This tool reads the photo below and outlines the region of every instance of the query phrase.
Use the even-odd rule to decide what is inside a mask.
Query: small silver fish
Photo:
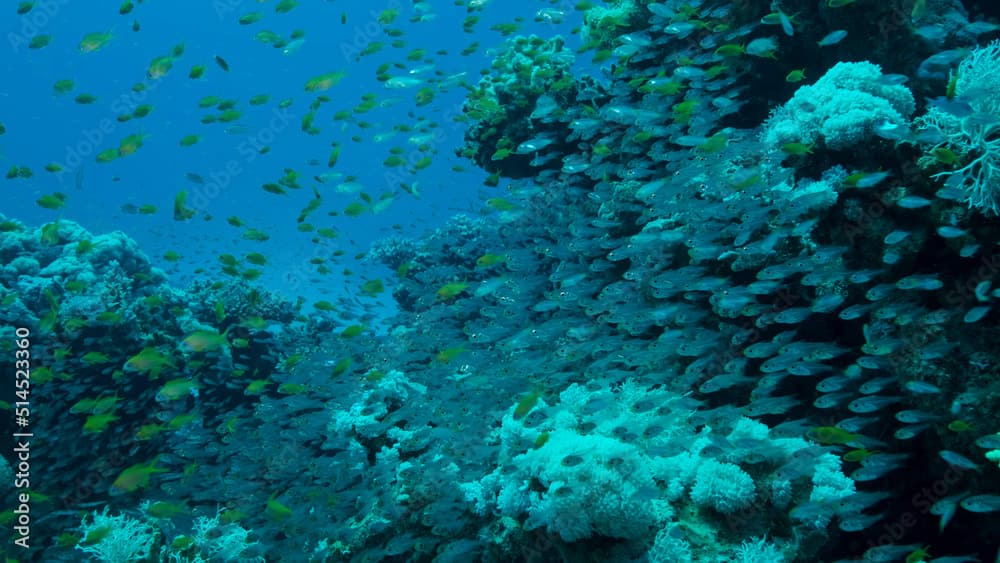
[[[904,384],[904,389],[916,394],[937,394],[941,393],[941,389],[934,385],[926,382],[918,381],[910,381]]]
[[[949,464],[958,468],[978,471],[980,469],[979,465],[963,455],[950,450],[941,450],[938,455]]]
[[[984,494],[967,497],[961,501],[960,506],[964,509],[971,512],[982,513],[1000,511],[1000,495]]]
[[[834,45],[842,41],[848,34],[847,30],[839,29],[831,32],[826,35],[816,43],[821,47],[825,47]]]

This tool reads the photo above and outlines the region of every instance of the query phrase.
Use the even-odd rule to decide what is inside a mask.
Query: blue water
[[[6,80],[2,92],[7,131],[0,153],[5,169],[11,165],[30,166],[38,175],[3,191],[2,209],[9,215],[36,224],[59,217],[76,221],[94,233],[122,229],[154,256],[174,249],[186,258],[173,268],[182,277],[196,267],[214,267],[216,253],[258,251],[270,255],[274,266],[261,281],[280,292],[291,282],[295,289],[286,293],[316,298],[339,289],[312,272],[307,259],[341,249],[347,252],[343,263],[360,275],[381,276],[385,271],[351,260],[374,240],[389,235],[415,236],[442,224],[452,213],[479,210],[484,173],[454,155],[464,127],[450,118],[460,114],[464,89],[453,85],[436,94],[433,105],[414,110],[414,87],[392,91],[377,80],[375,70],[384,63],[406,63],[392,75],[406,75],[410,69],[431,65],[420,77],[452,76],[473,85],[490,60],[487,50],[503,43],[499,34],[485,29],[506,19],[502,9],[485,11],[474,35],[459,31],[466,10],[453,5],[433,6],[433,20],[421,25],[407,21],[418,14],[409,2],[382,3],[332,2],[303,3],[288,14],[274,14],[271,5],[237,1],[137,4],[133,12],[123,17],[111,3],[99,10],[84,2],[51,1],[22,17],[5,11],[8,51],[2,62]],[[290,223],[311,196],[312,176],[325,173],[355,176],[369,195],[396,194],[397,200],[382,214],[319,219],[316,226],[335,228],[341,236],[319,250]],[[419,200],[400,190],[397,177],[387,177],[379,165],[393,146],[404,147],[408,157],[416,148],[402,132],[378,144],[371,139],[398,124],[418,126],[417,115],[437,133],[432,165],[417,175],[400,171],[401,181],[418,182]],[[342,83],[325,93],[331,98],[315,118],[320,134],[306,135],[299,126],[314,96],[302,89],[308,79],[334,70],[347,73]],[[199,119],[213,110],[197,107],[204,95],[239,100],[243,117],[232,123],[201,124]],[[196,220],[177,224],[169,214],[174,197],[181,190],[208,195]],[[107,163],[95,162],[96,154],[137,133],[144,135],[143,147],[133,155]],[[305,31],[306,43],[290,54],[252,38],[264,29],[286,38],[296,29]],[[269,194],[259,187],[280,177],[288,167],[302,174],[302,189],[287,196]],[[266,244],[244,243],[224,220],[233,214],[273,237]],[[377,19],[381,10],[399,8],[398,22],[405,48],[392,48]],[[147,78],[146,69],[155,57],[167,55],[179,43],[185,47],[169,74],[160,79]],[[332,121],[334,111],[356,106],[365,92],[376,95],[381,107],[343,122]],[[99,52],[79,53],[78,44],[86,33],[110,31],[114,37]],[[69,195],[66,207],[58,211],[39,209],[34,199],[56,190]],[[510,8],[530,15],[523,32],[555,32],[554,25],[536,24],[530,16],[539,7],[528,1]],[[329,181],[327,207],[345,206],[358,195],[333,193],[338,180]],[[147,103],[155,107],[148,117],[120,124],[115,118]],[[155,204],[160,210],[152,216],[130,215],[120,209],[126,205]],[[339,165],[331,169],[325,165],[334,140],[343,146]],[[68,78],[76,82],[73,92],[53,96],[53,83]],[[243,26],[236,20],[255,9],[268,16],[262,22]],[[52,35],[52,43],[41,50],[28,49],[27,42],[38,35]],[[357,60],[360,51],[379,40],[386,48]],[[98,99],[88,106],[73,103],[77,93],[90,93]],[[204,77],[193,81],[186,76],[195,64],[207,67]],[[271,96],[267,105],[249,106],[247,100],[258,93]],[[194,147],[181,147],[178,140],[194,133],[202,138]],[[417,48],[426,50],[425,60],[407,61],[405,55]],[[61,164],[64,170],[52,175],[41,170],[49,161]],[[225,73],[213,60],[216,55],[228,61],[231,70]],[[465,57],[458,53],[475,40],[481,46]],[[192,184],[184,174],[199,174],[207,185]],[[294,104],[281,111],[277,102],[291,98]],[[244,131],[229,135],[223,129],[239,125]],[[146,85],[144,93],[131,91],[137,82]],[[295,272],[292,281],[274,272]],[[272,149],[267,155],[256,154],[263,145]]]

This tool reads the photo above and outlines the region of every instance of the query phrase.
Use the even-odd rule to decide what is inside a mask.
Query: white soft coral
[[[924,165],[935,164],[949,159],[946,149],[964,159],[964,165],[956,169],[935,173],[933,177],[946,177],[950,184],[965,188],[967,202],[970,206],[995,215],[1000,213],[1000,191],[995,187],[1000,181],[1000,39],[973,51],[960,63],[955,80],[955,105],[941,103],[931,106],[925,114],[915,120],[916,128],[924,133],[920,138],[927,147],[927,155],[919,161]],[[971,111],[961,110],[964,102]]]
[[[91,555],[101,561],[108,563],[128,563],[149,560],[153,549],[159,537],[159,532],[150,524],[123,514],[109,516],[107,506],[103,511],[90,513],[90,523],[86,517],[81,521],[80,530],[82,538],[75,548]]]
[[[903,85],[884,79],[878,65],[865,61],[837,63],[812,85],[800,87],[786,104],[775,111],[763,126],[762,141],[775,150],[788,143],[811,144],[822,139],[828,147],[835,150],[848,148],[873,135],[875,124],[889,123],[899,126],[908,126],[908,119],[915,109],[915,102],[911,92]]]

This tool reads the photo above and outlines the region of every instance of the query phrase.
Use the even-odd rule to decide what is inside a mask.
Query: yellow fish
[[[501,211],[507,212],[516,210],[517,208],[514,204],[502,198],[491,198],[486,200],[486,204],[496,210]]]
[[[148,424],[140,426],[135,435],[138,440],[146,441],[144,440],[150,440],[161,433],[164,429],[163,424]]]
[[[185,349],[190,352],[205,352],[217,350],[227,345],[227,340],[225,335],[210,331],[196,331],[184,339],[182,343]]]
[[[849,445],[861,438],[861,435],[849,432],[845,430],[832,426],[824,426],[814,428],[807,432],[807,436],[819,443],[828,445],[830,444]]]
[[[116,479],[112,485],[114,491],[120,492],[133,492],[149,485],[150,478],[152,474],[166,472],[166,469],[156,467],[158,457],[148,464],[136,464],[124,470]]]
[[[93,407],[96,402],[96,399],[92,399],[84,398],[76,403],[70,408],[70,412],[75,414],[90,411],[92,411]]]
[[[442,350],[436,355],[436,360],[443,363],[449,363],[465,351],[464,346],[459,346],[457,347],[453,347]]]
[[[85,362],[92,364],[101,363],[106,363],[110,361],[110,358],[105,354],[101,352],[96,351],[92,351],[85,354],[82,358]]]
[[[114,37],[111,31],[107,32],[94,32],[86,34],[81,41],[78,48],[79,52],[87,53],[96,52],[102,48]]]
[[[156,518],[170,518],[187,510],[183,503],[168,501],[160,501],[150,504],[146,509],[146,513]]]
[[[175,430],[182,427],[187,424],[192,422],[198,418],[198,416],[194,414],[186,413],[177,415],[169,421],[168,426],[168,430]]]
[[[99,433],[105,430],[109,424],[121,418],[113,414],[107,414],[91,415],[87,417],[87,419],[84,425],[84,432],[89,433]]]
[[[336,71],[317,76],[308,80],[305,86],[305,90],[310,92],[319,91],[326,91],[339,83],[347,74],[343,71]]]
[[[166,382],[157,395],[157,399],[174,400],[182,398],[195,393],[198,387],[197,382],[186,378],[178,378]]]
[[[443,300],[444,301],[453,299],[465,291],[468,286],[468,282],[452,282],[447,284],[446,284],[437,290],[436,294],[439,300]]]
[[[292,515],[292,510],[278,501],[276,498],[277,496],[277,491],[268,498],[266,505],[266,515],[271,519],[275,521],[281,521],[285,520]]]
[[[518,401],[513,414],[513,418],[517,420],[527,415],[536,405],[541,395],[538,391],[532,391],[525,395]]]
[[[489,253],[479,257],[476,261],[476,266],[481,268],[490,267],[501,263],[506,260],[506,256]]]
[[[109,397],[102,397],[95,400],[92,409],[92,414],[105,414],[113,412],[116,408],[116,404],[120,398],[117,393],[113,396]]]
[[[293,395],[301,394],[307,390],[307,388],[305,385],[296,383],[283,383],[278,387],[277,391],[282,394]]]
[[[806,78],[805,73],[805,68],[801,69],[796,69],[789,72],[785,77],[785,81],[791,83],[796,83],[801,81]]]
[[[147,347],[126,361],[125,366],[130,369],[141,372],[148,373],[151,378],[157,378],[161,370],[165,367],[173,368],[175,366],[158,349]]]
[[[360,335],[364,331],[366,327],[360,324],[355,324],[349,326],[343,330],[340,334],[341,337],[346,338],[352,338]]]
[[[250,382],[246,388],[244,392],[245,395],[257,395],[261,394],[270,383],[266,380],[263,379],[259,380],[255,380]]]

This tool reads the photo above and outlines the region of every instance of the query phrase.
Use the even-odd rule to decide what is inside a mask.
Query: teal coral
[[[619,37],[633,28],[635,24],[634,20],[640,20],[642,16],[640,10],[645,11],[644,3],[640,0],[615,0],[606,6],[594,6],[585,13],[582,35],[582,39],[587,45],[603,49],[610,49]]]
[[[154,519],[145,515],[142,519],[123,514],[110,515],[106,506],[101,512],[94,512],[82,521],[79,531],[81,538],[75,548],[92,556],[93,560],[105,563],[132,563],[138,561],[161,561],[165,563],[203,563],[212,562],[235,563],[259,563],[265,560],[256,551],[260,544],[250,541],[248,531],[236,523],[222,524],[218,517],[199,517],[194,520],[189,536],[178,534],[165,540]]]
[[[561,393],[557,404],[538,404],[523,421],[509,413],[493,437],[500,445],[498,469],[480,480],[462,486],[480,514],[497,511],[503,516],[519,519],[527,530],[542,527],[569,543],[599,536],[629,540],[633,555],[643,552],[650,543],[666,541],[662,531],[677,526],[709,526],[717,520],[744,513],[730,521],[727,538],[720,533],[700,542],[688,537],[687,547],[707,558],[709,553],[733,551],[738,543],[762,531],[754,522],[766,520],[769,513],[782,511],[789,503],[820,502],[828,515],[838,511],[837,502],[854,494],[853,482],[842,473],[837,458],[817,456],[816,470],[790,475],[775,471],[796,459],[811,457],[811,444],[799,439],[772,437],[766,425],[746,419],[696,431],[687,420],[698,417],[695,404],[681,397],[625,381],[618,391],[588,390],[574,384]],[[799,538],[810,536],[826,525],[804,520],[796,530],[781,538],[788,549],[802,553],[809,548],[797,544]],[[742,446],[718,455],[710,445],[719,441]],[[796,489],[796,500],[781,491]],[[754,451],[767,453],[755,459]]]
[[[493,73],[482,78],[474,91],[468,96],[463,111],[471,120],[471,127],[466,133],[466,142],[460,153],[488,171],[512,177],[523,177],[529,169],[527,156],[515,154],[515,148],[552,126],[542,127],[540,121],[530,118],[539,99],[546,95],[559,107],[568,107],[575,101],[579,86],[570,71],[574,56],[561,37],[547,39],[531,36],[511,38],[493,62]]]
[[[149,560],[153,557],[160,535],[157,529],[150,524],[122,514],[109,516],[107,506],[100,513],[95,512],[90,515],[90,519],[84,518],[80,526],[81,541],[75,548],[93,556],[103,563],[131,563],[137,561]]]

